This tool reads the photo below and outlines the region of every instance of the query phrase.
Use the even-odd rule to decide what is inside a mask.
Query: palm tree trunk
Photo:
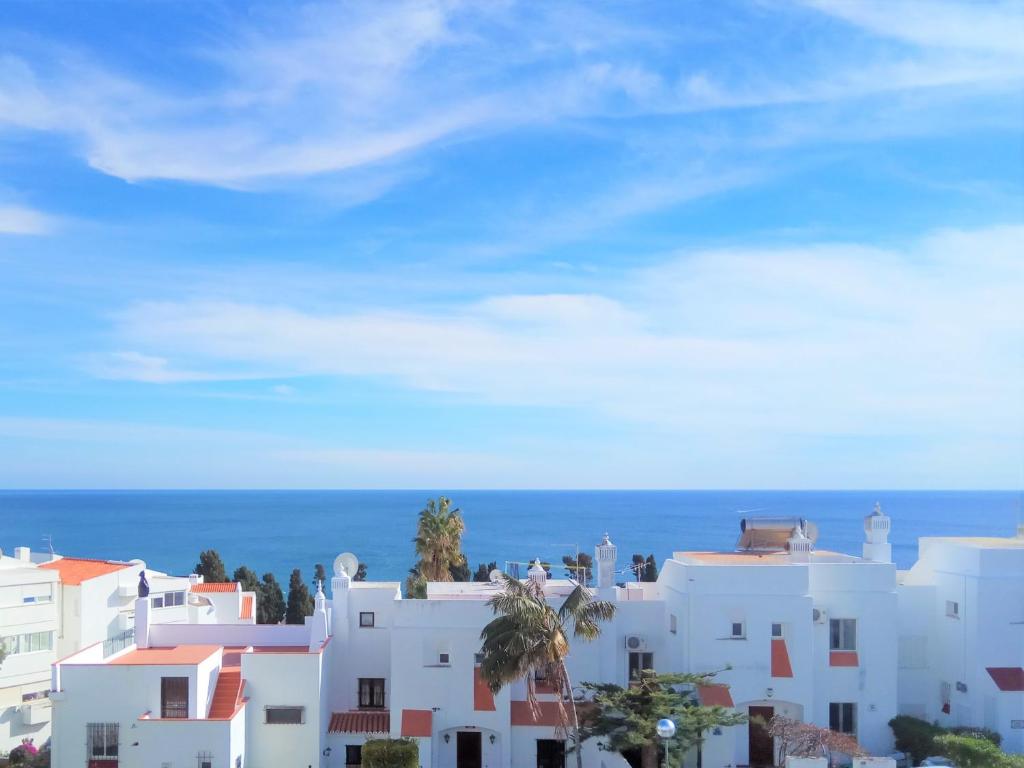
[[[563,659],[561,663],[562,675],[566,689],[566,693],[570,703],[572,724],[574,734],[575,748],[575,755],[577,768],[583,768],[578,716],[575,700],[572,692],[571,681]]]

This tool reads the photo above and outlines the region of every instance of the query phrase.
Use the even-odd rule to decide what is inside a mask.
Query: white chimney
[[[545,570],[537,557],[528,572],[529,580],[540,589],[543,590],[547,580],[547,575]]]
[[[802,526],[798,525],[793,530],[790,538],[788,541],[788,547],[790,559],[793,562],[807,563],[810,559],[810,555],[813,545],[811,541],[804,533]]]
[[[869,561],[883,563],[892,563],[891,544],[887,541],[891,526],[891,521],[889,517],[882,513],[880,503],[876,503],[873,512],[864,519],[864,525],[866,540],[863,546],[863,558]]]
[[[309,652],[317,652],[328,639],[328,624],[326,608],[326,599],[322,589],[322,585],[318,582],[315,598],[315,605],[311,620],[309,623],[310,631]]]
[[[150,629],[151,620],[150,613],[150,599],[147,597],[138,597],[135,602],[135,642],[138,649],[149,649]]]
[[[597,588],[602,589],[609,589],[615,587],[615,577],[617,554],[617,547],[610,541],[609,534],[605,532],[602,542],[595,547],[595,560],[597,564]]]
[[[31,562],[31,551],[29,547],[20,546],[14,548],[14,558],[23,562]]]

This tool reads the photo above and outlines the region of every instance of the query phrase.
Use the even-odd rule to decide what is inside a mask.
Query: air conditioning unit
[[[40,725],[49,722],[51,714],[51,707],[47,701],[38,701],[20,705],[20,712],[22,720],[24,725]]]
[[[625,637],[625,646],[628,651],[643,651],[647,649],[647,642],[645,637],[637,635],[630,635]]]
[[[823,609],[814,608],[812,612],[812,619],[815,624],[823,624],[827,620],[827,616],[826,611],[822,610]]]
[[[122,612],[117,615],[116,623],[118,631],[126,631],[134,627],[134,615],[127,612]]]

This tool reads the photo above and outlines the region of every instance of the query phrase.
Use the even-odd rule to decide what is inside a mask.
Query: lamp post
[[[666,718],[659,720],[656,726],[656,733],[661,740],[665,751],[665,757],[663,765],[667,766],[668,746],[668,741],[675,736],[677,728],[673,720]]]

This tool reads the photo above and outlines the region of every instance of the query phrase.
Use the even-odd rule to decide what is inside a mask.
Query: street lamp
[[[667,765],[668,745],[668,740],[674,737],[677,729],[674,721],[667,718],[663,718],[658,721],[656,725],[656,733],[662,740],[665,751],[665,759],[663,765]]]

